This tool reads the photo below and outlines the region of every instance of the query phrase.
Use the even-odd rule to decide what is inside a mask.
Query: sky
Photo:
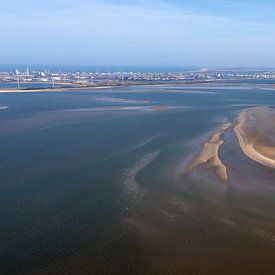
[[[260,66],[275,67],[275,0],[171,0],[167,1],[147,0],[53,0],[42,1],[32,0],[0,0],[0,64],[65,64],[117,66],[117,65],[132,66],[190,66],[213,67],[236,67],[244,66],[255,67]]]

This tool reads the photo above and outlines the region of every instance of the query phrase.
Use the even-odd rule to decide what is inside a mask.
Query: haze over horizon
[[[107,0],[103,1],[67,0],[40,2],[32,0],[21,1],[17,0],[13,0],[0,4],[0,18],[1,30],[0,59],[2,64],[80,64],[110,66],[118,65],[131,66],[214,66],[218,67],[251,66],[275,66],[275,58],[273,51],[275,44],[275,20],[273,14],[275,3],[269,0],[259,2],[255,0],[227,1],[208,0],[188,1],[173,0],[168,3],[164,1],[133,1],[125,0],[115,1]]]

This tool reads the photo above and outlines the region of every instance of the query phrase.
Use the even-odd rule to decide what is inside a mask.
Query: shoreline
[[[100,85],[82,86],[78,86],[72,87],[73,83],[67,83],[68,86],[54,87],[48,87],[42,88],[44,87],[34,88],[0,88],[0,93],[20,93],[47,92],[62,92],[83,91],[101,89],[107,89],[105,90],[118,88],[137,87],[168,87],[172,85],[178,86],[181,87],[191,87],[196,84],[205,84],[216,83],[214,82],[180,82],[182,83],[176,82],[172,82],[172,81],[168,83],[161,83],[155,82],[149,83],[145,82],[141,83],[127,83],[124,85],[114,85],[116,84],[110,85]],[[39,84],[46,84],[44,83],[36,83]]]
[[[193,170],[199,166],[202,165],[208,170],[213,169],[215,174],[218,178],[224,182],[227,182],[229,179],[228,175],[227,168],[223,163],[219,157],[219,151],[220,147],[224,142],[222,138],[220,137],[233,125],[229,122],[227,123],[226,123],[221,127],[217,129],[206,143],[204,143],[203,147],[200,151],[199,155],[192,160],[188,167],[188,171],[192,171]]]
[[[248,142],[247,139],[245,131],[243,129],[248,121],[247,114],[247,110],[241,112],[239,118],[238,124],[234,127],[234,131],[237,137],[242,151],[246,156],[255,161],[267,167],[271,168],[275,168],[275,160],[266,156],[265,155],[260,153],[255,147],[255,142]]]
[[[49,88],[43,88],[31,89],[25,88],[27,89],[6,88],[0,88],[0,93],[33,93],[38,92],[36,93],[47,92],[68,92],[81,90],[85,91],[85,90],[104,89],[110,89],[118,87],[121,87],[119,86],[95,86],[93,87],[67,87]]]
[[[251,84],[243,84],[231,82],[214,81],[204,82],[174,82],[172,81],[168,83],[159,83],[155,82],[149,83],[143,82],[145,83],[127,83],[124,85],[100,85],[71,87],[72,83],[65,84],[69,86],[53,87],[48,87],[42,88],[44,87],[32,88],[0,88],[0,93],[17,93],[50,92],[63,92],[84,91],[100,89],[107,89],[105,90],[118,88],[145,87],[167,87],[172,86],[179,87],[202,88],[211,88],[214,87],[215,89],[217,84],[222,85],[226,88],[232,88],[237,87],[244,88],[245,86]],[[275,84],[273,87],[269,84],[257,84],[260,88],[265,89],[275,90]],[[36,84],[42,84],[41,82]]]

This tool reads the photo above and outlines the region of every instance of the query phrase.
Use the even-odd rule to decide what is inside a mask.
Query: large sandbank
[[[237,124],[234,129],[236,135],[243,153],[251,159],[263,165],[271,168],[275,168],[275,146],[273,138],[274,137],[273,132],[275,119],[275,115],[274,110],[267,108],[255,108],[253,109],[245,110],[240,113],[239,120]]]

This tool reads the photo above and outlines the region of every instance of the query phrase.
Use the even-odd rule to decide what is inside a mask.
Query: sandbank
[[[275,154],[274,156],[275,147],[269,146],[267,146],[257,141],[259,139],[252,138],[249,134],[248,127],[249,121],[248,117],[247,110],[240,112],[240,114],[238,124],[234,127],[234,131],[238,139],[241,148],[243,153],[248,157],[253,160],[263,165],[271,168],[275,168]],[[256,123],[254,121],[254,127],[257,127],[257,120]]]
[[[231,123],[227,123],[218,129],[204,145],[203,148],[200,153],[191,163],[188,170],[190,171],[197,167],[198,165],[202,165],[207,169],[213,169],[217,177],[221,180],[225,182],[228,181],[228,175],[226,166],[224,165],[220,159],[218,154],[220,146],[225,142],[221,139],[222,134],[231,126]]]

